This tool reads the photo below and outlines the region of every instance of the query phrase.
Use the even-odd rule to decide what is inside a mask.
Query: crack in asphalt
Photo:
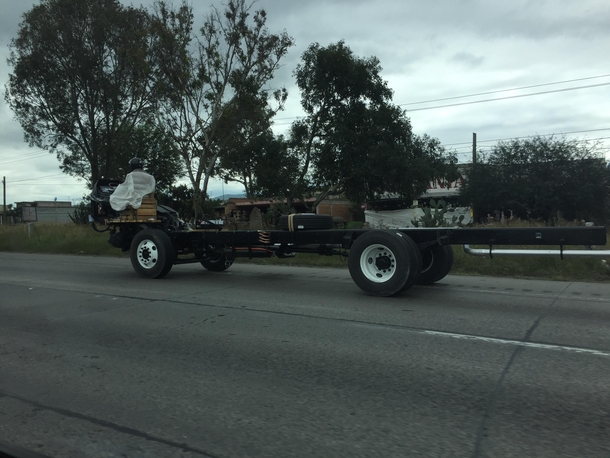
[[[511,355],[498,380],[494,386],[490,394],[487,405],[480,424],[477,431],[475,445],[473,454],[473,458],[477,458],[481,456],[482,450],[482,444],[487,435],[487,423],[493,414],[496,402],[502,390],[502,386],[509,371],[518,355],[524,351],[524,346],[518,346]],[[536,329],[542,317],[541,314],[527,332],[524,340]]]
[[[37,408],[53,412],[61,415],[86,421],[101,426],[112,429],[118,432],[141,438],[146,440],[163,444],[175,448],[179,449],[185,452],[189,452],[210,458],[221,458],[221,455],[213,454],[201,449],[189,446],[185,443],[181,443],[159,437],[125,426],[112,422],[83,414],[59,407],[55,407],[39,403],[35,401],[10,393],[0,390],[0,398],[4,397],[17,400],[31,405]]]
[[[483,443],[487,435],[487,424],[494,412],[494,408],[502,390],[502,387],[507,376],[517,357],[525,350],[524,346],[520,345],[515,348],[492,390],[489,396],[486,408],[476,433],[476,438],[473,453],[473,458],[478,458],[481,456]],[[545,315],[546,312],[538,316],[538,317],[524,335],[522,342],[529,342],[532,335]],[[559,293],[558,293],[552,303],[547,306],[547,310],[552,307],[572,284],[570,283]]]

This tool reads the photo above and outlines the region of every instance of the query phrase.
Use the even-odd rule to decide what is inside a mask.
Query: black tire
[[[222,254],[215,254],[211,256],[207,259],[201,261],[201,265],[206,269],[210,271],[219,272],[226,270],[233,264],[234,258],[224,253]]]
[[[133,268],[140,276],[147,278],[160,278],[166,275],[172,268],[176,257],[173,245],[168,235],[163,231],[156,229],[147,229],[139,232],[135,235],[131,243],[130,252],[130,257]]]
[[[417,276],[417,256],[412,252],[412,248],[406,239],[405,235],[396,231],[388,231],[376,230],[364,233],[355,240],[349,251],[348,260],[348,265],[351,277],[358,287],[368,294],[378,296],[390,296],[400,293],[412,275]]]
[[[426,285],[432,284],[444,278],[450,271],[452,267],[454,259],[453,249],[451,245],[440,246],[436,245],[427,250],[422,253],[422,270],[417,284]]]
[[[333,228],[333,217],[329,215],[319,215],[311,213],[304,213],[306,214],[282,215],[278,221],[278,229],[283,230],[324,230]]]
[[[418,282],[422,268],[422,257],[421,252],[419,248],[415,242],[407,235],[403,234],[403,238],[407,244],[409,248],[410,253],[412,260],[410,272],[405,285],[401,288],[401,292],[406,291]]]

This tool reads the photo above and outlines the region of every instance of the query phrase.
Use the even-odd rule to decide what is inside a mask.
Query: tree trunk
[[[288,210],[289,212],[292,206],[292,203],[293,201],[291,196],[286,196],[286,201]]]
[[[315,213],[318,205],[331,194],[339,192],[341,192],[341,185],[337,185],[330,188],[318,195],[318,196],[314,202],[311,206],[312,212]]]
[[[93,189],[94,184],[99,180],[100,176],[99,164],[97,158],[94,158],[94,160],[90,162],[91,170],[91,182],[90,184]]]

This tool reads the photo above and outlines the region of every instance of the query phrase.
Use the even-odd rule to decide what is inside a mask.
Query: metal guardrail
[[[610,250],[594,250],[590,249],[580,250],[565,250],[561,248],[558,250],[536,249],[495,249],[492,247],[479,249],[477,248],[472,248],[466,244],[463,247],[465,253],[470,255],[482,257],[507,256],[557,256],[562,259],[565,257],[606,257],[610,258]]]

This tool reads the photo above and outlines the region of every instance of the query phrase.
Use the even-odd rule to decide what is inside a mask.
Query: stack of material
[[[141,206],[137,209],[129,207],[122,211],[120,219],[123,222],[150,222],[157,221],[157,203],[156,199],[149,197],[143,197]]]

